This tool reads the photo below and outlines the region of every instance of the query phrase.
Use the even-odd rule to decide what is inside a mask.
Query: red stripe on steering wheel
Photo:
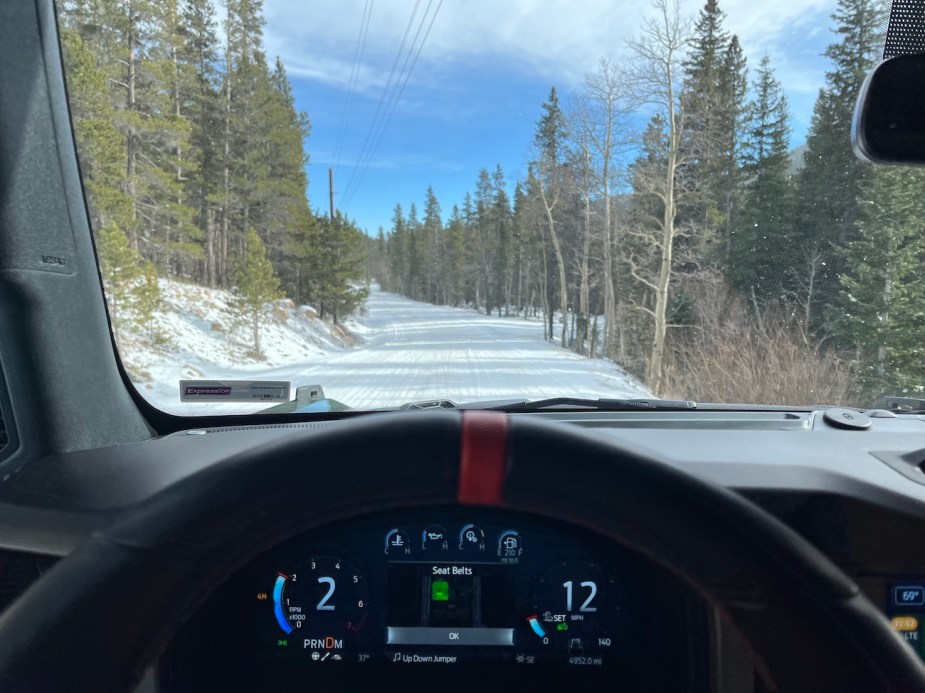
[[[501,412],[481,411],[464,411],[462,418],[462,432],[458,500],[461,504],[478,505],[500,505],[502,501],[504,480],[506,471],[509,421],[507,415]]]

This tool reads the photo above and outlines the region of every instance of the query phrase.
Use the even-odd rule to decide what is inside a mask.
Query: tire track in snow
[[[615,365],[601,359],[588,359],[542,339],[542,321],[517,318],[499,318],[465,310],[421,303],[373,289],[369,297],[367,315],[356,320],[364,328],[365,345],[336,353],[321,363],[275,368],[273,377],[288,377],[296,384],[321,383],[327,395],[356,408],[392,407],[412,400],[449,399],[460,402],[482,399],[525,398],[530,399],[561,396],[602,397],[630,397],[647,395],[649,391]]]

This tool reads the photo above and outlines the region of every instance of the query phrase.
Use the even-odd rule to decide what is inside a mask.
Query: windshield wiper
[[[489,406],[483,406],[477,403],[470,405],[464,405],[460,408],[486,409],[510,412],[531,411],[557,409],[566,409],[570,410],[581,409],[593,411],[621,411],[652,410],[669,411],[692,410],[697,408],[697,404],[693,401],[683,400],[668,400],[652,398],[614,399],[599,399],[564,397],[557,397],[531,401],[527,400],[516,400],[500,403],[485,403]]]
[[[925,399],[913,397],[894,395],[883,395],[874,405],[874,409],[882,409],[897,414],[905,414],[920,415],[925,414]]]

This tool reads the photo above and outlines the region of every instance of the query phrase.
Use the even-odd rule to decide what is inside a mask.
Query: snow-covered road
[[[354,328],[366,342],[361,347],[332,354],[324,362],[274,368],[266,377],[289,379],[295,384],[320,383],[326,394],[355,408],[396,406],[405,402],[443,398],[461,402],[512,397],[538,398],[559,396],[620,397],[648,395],[648,391],[634,379],[608,361],[589,359],[544,341],[542,324],[538,321],[492,317],[469,310],[443,307],[416,302],[391,294],[373,290],[368,301],[368,315],[358,319]]]
[[[322,384],[326,395],[356,409],[394,407],[410,401],[450,399],[459,403],[492,399],[568,396],[617,398],[650,395],[636,380],[608,361],[589,359],[545,341],[541,321],[483,315],[472,310],[443,307],[416,302],[373,288],[367,303],[367,314],[351,321],[348,326],[363,342],[357,347],[343,347],[331,338],[328,326],[317,320],[297,318],[294,306],[279,314],[288,316],[287,321],[271,320],[263,331],[264,360],[254,359],[242,345],[251,337],[247,328],[232,335],[227,330],[226,293],[167,281],[161,289],[170,302],[160,316],[162,330],[169,337],[170,347],[129,353],[130,359],[146,377],[138,378],[139,388],[156,405],[178,414],[241,413],[264,408],[266,404],[234,404],[180,403],[178,383],[183,378],[287,380],[296,385]]]

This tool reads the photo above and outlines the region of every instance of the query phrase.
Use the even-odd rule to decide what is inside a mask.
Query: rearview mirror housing
[[[875,67],[866,78],[858,97],[852,124],[851,136],[853,149],[858,158],[875,163],[892,163],[912,165],[925,165],[925,54],[908,54],[887,59]]]

